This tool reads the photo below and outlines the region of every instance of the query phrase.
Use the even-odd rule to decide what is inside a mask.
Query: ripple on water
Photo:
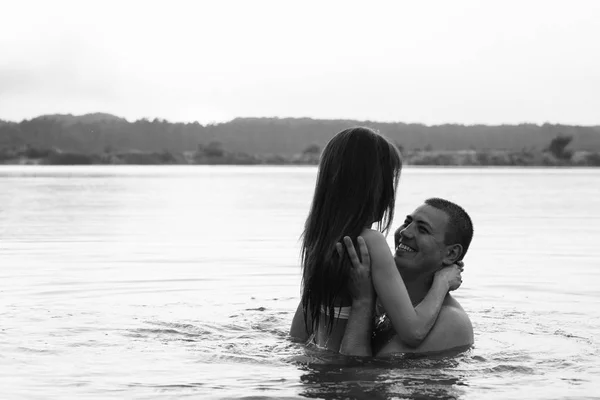
[[[17,353],[18,352],[26,353],[41,354],[55,354],[58,353],[54,350],[53,350],[46,348],[37,348],[20,346],[16,348]]]

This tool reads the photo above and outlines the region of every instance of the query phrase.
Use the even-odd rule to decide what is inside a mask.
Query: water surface
[[[391,362],[366,362],[336,357],[306,349],[288,340],[287,331],[300,294],[299,239],[309,206],[316,175],[315,167],[244,167],[216,166],[151,167],[113,166],[67,167],[1,166],[0,175],[0,397],[4,398],[182,398],[390,398],[538,399],[599,398],[600,387],[600,169],[535,169],[405,168],[400,183],[395,226],[424,199],[435,196],[448,198],[464,206],[473,218],[476,232],[466,262],[463,287],[455,294],[473,321],[477,345],[462,355],[438,359],[398,359]]]

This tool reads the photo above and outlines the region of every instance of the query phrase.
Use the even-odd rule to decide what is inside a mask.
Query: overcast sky
[[[133,120],[144,117],[181,121],[217,122],[239,117],[294,117],[337,118],[401,122],[485,124],[544,122],[600,126],[600,1],[567,0],[391,1],[222,1],[30,1],[0,0],[0,119],[19,120],[49,113],[70,113],[107,112]]]

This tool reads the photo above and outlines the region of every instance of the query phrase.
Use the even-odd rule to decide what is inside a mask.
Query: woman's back
[[[333,324],[333,328],[329,331],[328,321],[324,319],[321,319],[317,330],[314,335],[313,341],[316,346],[336,352],[339,352],[342,340],[346,329],[349,312],[351,307],[347,306],[348,307],[336,307],[336,313],[340,311],[340,318],[335,318]],[[343,313],[348,313],[347,316]]]

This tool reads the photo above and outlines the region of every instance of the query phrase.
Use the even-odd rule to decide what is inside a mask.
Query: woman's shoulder
[[[384,234],[379,231],[371,229],[364,229],[361,233],[367,247],[371,263],[373,270],[381,268],[390,268],[395,270],[395,265],[392,254],[390,250],[390,247]]]
[[[386,253],[389,252],[389,247],[385,235],[379,231],[371,229],[364,229],[361,234],[370,252],[375,251],[380,252],[386,250]]]
[[[379,231],[368,228],[366,228],[361,232],[361,236],[367,243],[371,242],[375,242],[384,241],[384,243],[386,239],[384,235]]]

